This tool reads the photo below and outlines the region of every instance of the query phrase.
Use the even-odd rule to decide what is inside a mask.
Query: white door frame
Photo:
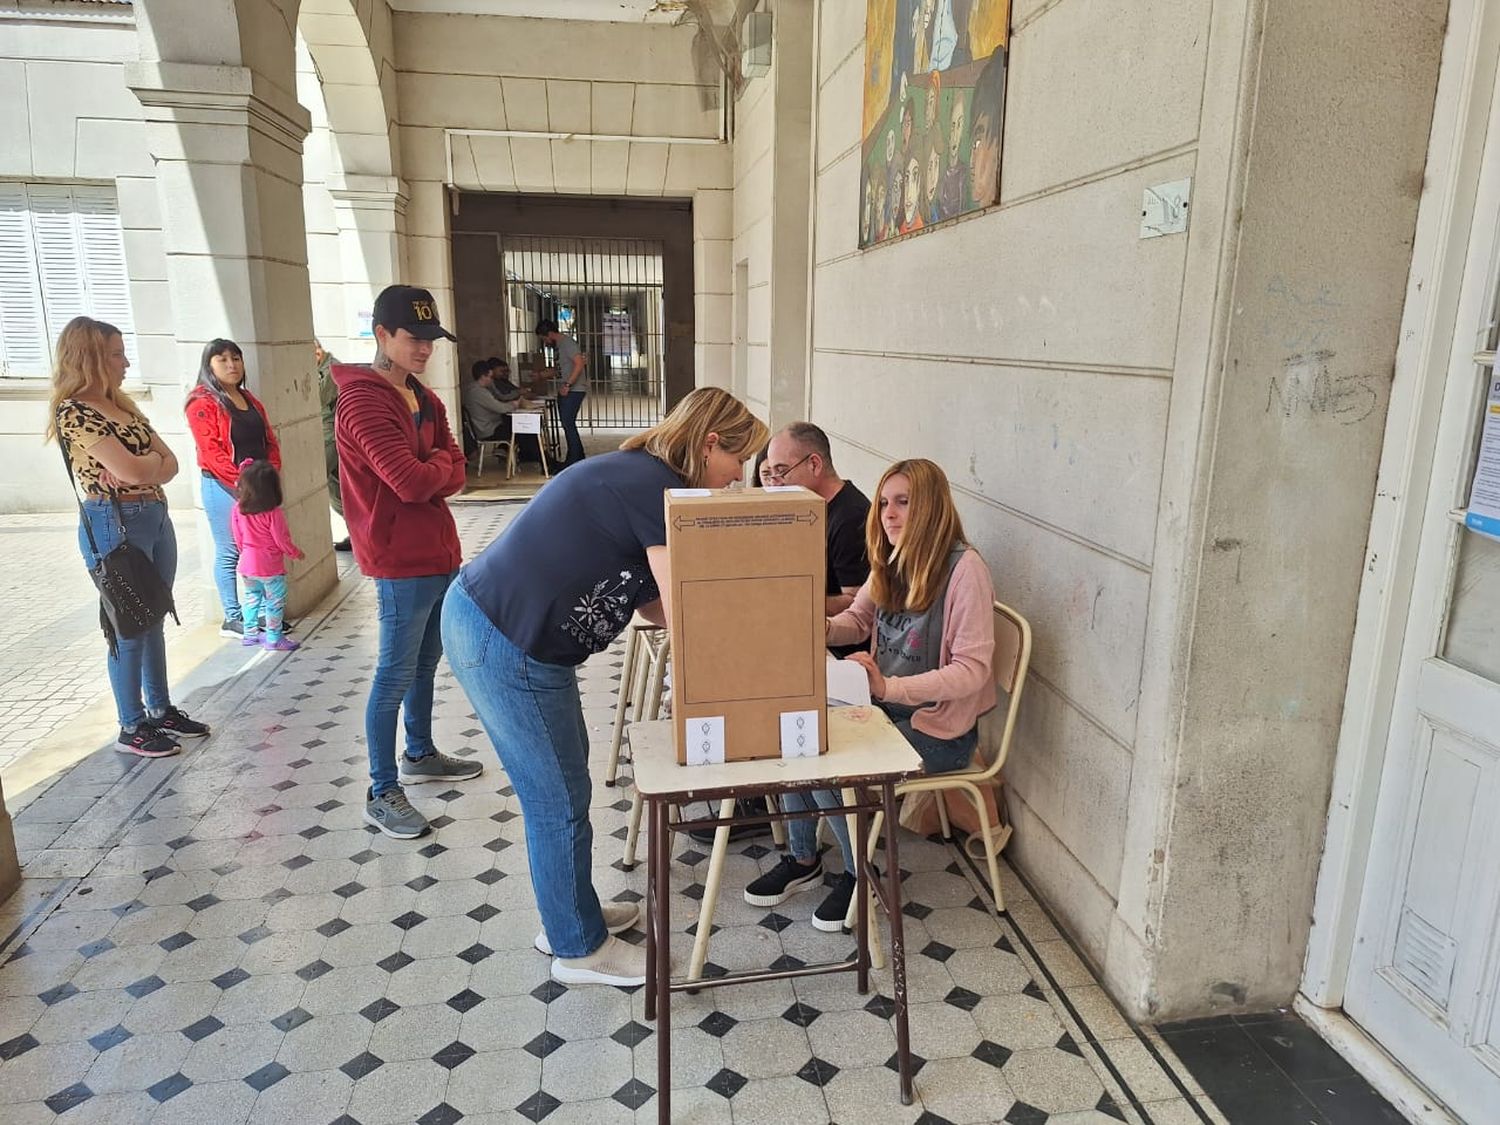
[[[1444,42],[1427,161],[1365,563],[1331,795],[1328,826],[1301,989],[1305,1005],[1337,1010],[1343,1004],[1408,616],[1414,591],[1415,567],[1433,471],[1436,441],[1451,364],[1460,295],[1475,209],[1500,207],[1500,198],[1478,199],[1479,175],[1500,53],[1500,0],[1453,0]],[[1458,465],[1443,465],[1436,470],[1456,473]]]

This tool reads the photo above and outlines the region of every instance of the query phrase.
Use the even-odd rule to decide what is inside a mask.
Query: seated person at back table
[[[461,395],[463,413],[475,438],[480,441],[507,440],[510,433],[509,413],[515,409],[518,392],[507,401],[495,391],[491,360],[481,360],[474,363],[471,370],[471,378],[463,387]]]
[[[490,357],[487,361],[491,375],[491,389],[496,398],[502,402],[513,403],[521,397],[521,388],[511,381],[511,371],[509,363],[501,357]]]
[[[922,758],[926,774],[950,772],[968,767],[978,741],[977,719],[995,706],[993,588],[987,564],[966,541],[944,472],[933,461],[916,459],[897,462],[883,473],[865,531],[871,572],[850,607],[827,621],[829,644],[868,642],[868,649],[849,658],[866,668],[872,698]],[[789,849],[777,866],[748,885],[743,895],[750,905],[770,907],[822,882],[822,863],[816,849],[816,821],[806,818],[788,822]],[[854,860],[845,816],[828,818],[843,853],[844,871],[811,920],[814,927],[827,932],[841,932],[855,885]],[[809,795],[822,809],[841,806],[840,794],[828,789]],[[811,809],[808,794],[789,794],[781,800],[784,810]]]

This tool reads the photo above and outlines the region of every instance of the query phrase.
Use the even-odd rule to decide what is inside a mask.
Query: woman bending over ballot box
[[[977,551],[967,543],[944,470],[928,459],[898,461],[884,472],[867,520],[866,543],[871,573],[850,607],[826,623],[829,646],[869,642],[870,650],[849,657],[866,669],[871,696],[922,758],[926,773],[945,773],[968,767],[978,742],[977,719],[997,704],[992,667],[994,650],[993,589],[988,567]],[[777,866],[748,885],[743,895],[752,906],[773,906],[824,881],[816,846],[816,820],[802,817],[788,822],[789,849]],[[811,920],[820,931],[841,931],[855,885],[855,866],[845,817],[828,817],[843,852],[844,870]],[[821,808],[837,808],[843,802],[832,790],[811,794]],[[781,800],[787,810],[811,808],[806,795],[792,794]]]
[[[745,462],[769,440],[768,428],[727,392],[706,386],[693,391],[658,425],[627,440],[616,452],[581,460],[547,484],[493,543],[463,569],[447,593],[442,614],[442,640],[449,662],[504,765],[525,819],[531,878],[543,927],[534,945],[553,958],[551,973],[558,982],[636,986],[646,979],[646,951],[615,936],[637,924],[640,907],[631,903],[600,903],[593,884],[587,737],[575,667],[608,648],[637,612],[661,625],[666,620],[660,593],[666,574],[665,489],[686,487],[722,488],[742,477]]]

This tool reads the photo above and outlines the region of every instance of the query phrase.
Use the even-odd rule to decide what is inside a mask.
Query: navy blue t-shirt
[[[460,581],[491,622],[514,644],[539,662],[575,666],[608,647],[628,624],[637,606],[655,601],[660,595],[647,563],[646,548],[665,545],[664,492],[685,483],[670,467],[649,453],[633,449],[586,458],[548,483],[499,537],[462,570]]]

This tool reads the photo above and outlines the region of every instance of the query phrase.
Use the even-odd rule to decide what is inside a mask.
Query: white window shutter
[[[39,265],[48,339],[55,341],[68,322],[78,316],[88,314],[84,258],[73,207],[72,191],[69,187],[56,185],[28,185],[36,253]]]
[[[49,374],[51,354],[34,251],[27,191],[23,184],[0,184],[0,374],[11,376],[45,376]]]
[[[127,355],[136,358],[135,338],[128,272],[115,192],[112,188],[78,186],[73,189],[74,205],[86,268],[84,277],[89,315],[118,327],[124,338]]]

